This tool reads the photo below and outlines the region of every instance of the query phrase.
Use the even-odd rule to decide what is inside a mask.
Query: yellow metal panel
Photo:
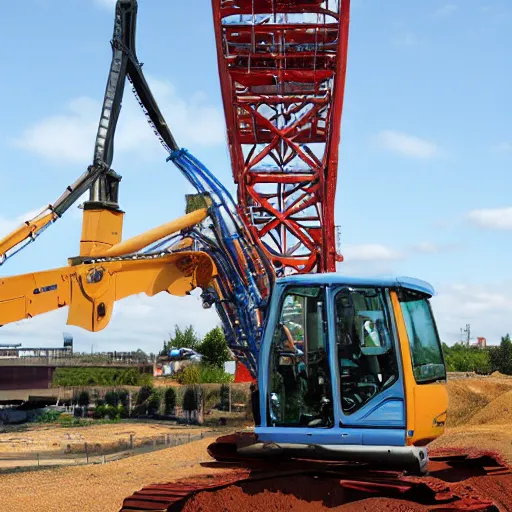
[[[69,267],[3,278],[0,279],[0,317],[3,324],[14,322],[25,318],[29,318],[67,305],[69,296],[69,288],[68,281]],[[14,299],[22,299],[25,304],[25,308],[9,306],[9,301]]]
[[[121,241],[124,213],[119,211],[113,211],[106,209],[100,209],[96,210],[83,210],[82,231],[80,250],[80,256],[87,256],[91,255],[96,251],[104,252]]]
[[[399,300],[396,292],[391,292],[391,298],[398,332],[403,369],[406,404],[407,433],[406,444],[411,445],[424,445],[443,434],[448,404],[448,394],[445,384],[439,383],[417,384],[414,377],[409,340]]]
[[[139,293],[146,293],[149,297],[165,291],[175,296],[184,296],[198,286],[207,287],[211,281],[214,270],[213,262],[205,252],[182,252],[155,259],[118,261],[77,267],[77,272],[73,275],[71,291],[71,302],[68,317],[68,324],[77,326],[96,332],[105,328],[110,321],[115,301]],[[101,275],[101,279],[94,283],[92,277]]]
[[[25,297],[19,297],[17,298],[8,300],[0,302],[0,325],[10,323],[12,318],[26,318],[26,301]]]
[[[90,331],[100,331],[109,324],[115,301],[137,293],[145,293],[150,296],[165,291],[174,295],[183,296],[198,286],[202,288],[208,287],[216,271],[212,259],[204,252],[183,251],[159,258],[106,262],[95,264],[70,266],[43,272],[39,272],[0,279],[0,324],[6,324],[34,316],[69,305],[68,324],[78,326]]]

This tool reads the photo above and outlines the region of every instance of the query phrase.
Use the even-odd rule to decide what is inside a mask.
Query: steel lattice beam
[[[350,0],[212,0],[217,46],[218,63],[233,173],[238,190],[240,213],[276,267],[286,272],[317,272],[334,271],[336,261],[342,258],[336,254],[334,207],[338,162],[338,151],[346,69]]]

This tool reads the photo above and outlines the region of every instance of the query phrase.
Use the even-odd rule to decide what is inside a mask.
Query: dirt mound
[[[200,492],[187,502],[181,512],[238,512],[244,510],[255,512],[263,512],[272,511],[281,512],[293,510],[304,512],[377,512],[383,511],[406,512],[425,512],[429,509],[422,505],[397,499],[371,498],[331,507],[325,505],[320,501],[305,501],[291,494],[285,494],[281,492],[272,492],[265,490],[256,494],[246,493],[241,487],[232,486],[215,492]]]
[[[472,425],[512,424],[512,390],[497,397],[470,418],[467,424]]]
[[[496,371],[491,374],[491,377],[495,378],[510,379],[512,378],[512,376],[507,375],[503,374],[498,371]]]
[[[467,424],[473,416],[481,411],[494,400],[504,394],[512,390],[512,380],[508,379],[493,379],[481,378],[479,379],[459,379],[448,382],[447,387],[449,395],[449,407],[448,412],[447,427],[452,427],[461,426]]]

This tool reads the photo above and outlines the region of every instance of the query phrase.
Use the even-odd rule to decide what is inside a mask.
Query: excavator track
[[[410,510],[422,510],[436,512],[475,511],[490,512],[512,510],[512,470],[499,454],[475,451],[462,453],[456,450],[431,453],[428,474],[424,476],[417,476],[350,463],[293,459],[258,460],[236,457],[236,448],[241,436],[229,435],[218,439],[208,447],[208,452],[217,460],[202,466],[227,469],[225,473],[147,486],[125,499],[119,512],[138,511],[193,511],[212,512],[222,506],[222,511],[241,510],[240,495],[246,500],[254,500],[255,507],[264,493],[275,493],[284,500],[290,500],[290,507],[302,502],[306,506],[319,502],[318,506],[333,510],[344,510],[344,506],[364,500],[364,510],[382,510],[394,504],[396,499],[411,506]],[[413,504],[423,508],[412,508]]]

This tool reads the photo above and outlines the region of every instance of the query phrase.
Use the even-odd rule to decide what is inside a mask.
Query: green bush
[[[136,405],[141,405],[148,401],[152,394],[153,394],[154,390],[153,386],[147,385],[143,385],[145,386],[142,386],[137,394],[136,403]]]
[[[81,391],[79,395],[78,396],[77,403],[80,407],[84,407],[86,408],[89,406],[90,402],[90,396],[88,392],[86,391]]]
[[[181,372],[179,383],[187,385],[196,384],[200,383],[201,379],[201,373],[199,365],[195,364],[190,364],[184,368],[182,374]]]
[[[166,389],[164,397],[165,409],[165,414],[169,414],[173,413],[176,406],[176,392],[173,387],[170,387]]]
[[[204,338],[201,344],[198,348],[198,352],[202,354],[204,364],[220,368],[223,368],[224,363],[229,360],[231,356],[229,351],[224,333],[220,327],[216,327],[208,332]]]
[[[222,384],[220,390],[220,410],[223,411],[228,411],[229,409],[229,389],[228,385],[224,384]]]
[[[185,391],[183,398],[182,406],[183,410],[189,412],[196,411],[198,408],[198,398],[196,390],[192,387],[188,387]]]
[[[137,386],[152,380],[151,374],[141,374],[139,370],[135,368],[105,368],[83,367],[81,368],[57,368],[54,373],[53,385],[66,387],[79,386]]]
[[[200,365],[196,364],[192,364],[185,367],[182,373],[179,373],[178,382],[185,385],[216,383],[227,383],[232,382],[233,376],[226,372],[222,368],[212,365],[201,363]]]
[[[105,403],[113,407],[117,407],[117,406],[119,402],[119,395],[117,391],[110,390],[112,391],[108,391],[105,395]]]
[[[101,405],[95,408],[93,415],[94,418],[97,419],[120,420],[121,416],[124,409],[123,406],[114,406],[106,404],[107,405]],[[126,414],[127,416],[127,409]]]
[[[61,412],[60,411],[50,410],[44,410],[41,415],[38,416],[36,421],[40,423],[51,423],[56,422],[61,414]]]
[[[129,405],[129,393],[127,390],[123,389],[122,389],[118,391],[119,403],[123,406],[127,408]]]
[[[148,400],[148,414],[152,415],[153,414],[158,414],[159,412],[162,400],[162,394],[160,390],[154,390],[150,396]]]
[[[512,341],[508,334],[502,338],[499,346],[492,346],[485,349],[481,349],[474,347],[468,347],[460,343],[458,343],[450,347],[443,343],[442,345],[447,371],[452,372],[474,372],[480,374],[489,374],[497,370],[503,374],[512,375]]]

